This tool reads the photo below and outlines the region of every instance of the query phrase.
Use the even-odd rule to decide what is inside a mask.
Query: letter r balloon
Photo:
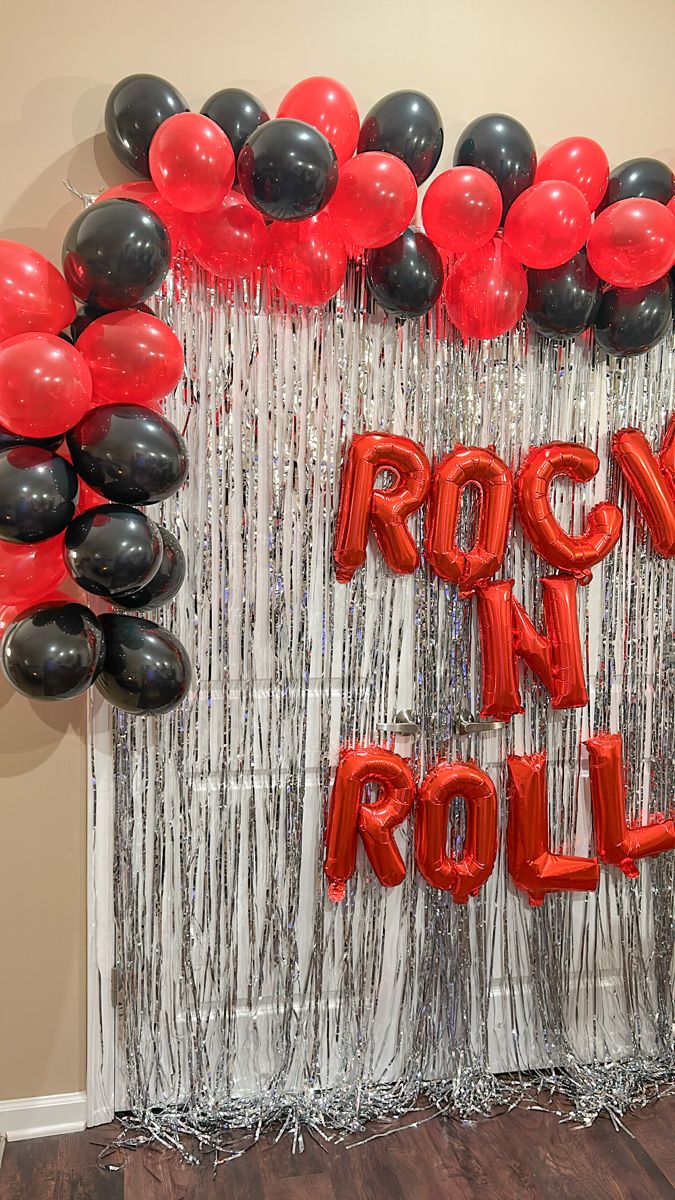
[[[334,554],[338,581],[346,583],[365,562],[368,535],[371,528],[379,548],[390,569],[398,574],[409,574],[418,567],[420,559],[416,543],[407,525],[408,518],[422,507],[429,490],[431,471],[428,459],[421,447],[408,438],[387,433],[370,432],[355,436],[351,444],[342,481]],[[381,489],[375,487],[378,475],[386,470],[394,476],[392,486]]]
[[[405,876],[405,867],[392,833],[406,818],[412,809],[415,787],[410,767],[400,756],[382,746],[355,747],[341,752],[330,801],[326,837],[324,872],[329,881],[328,898],[338,901],[344,899],[347,881],[355,871],[358,836],[362,838],[366,853],[379,880],[385,886],[391,887],[399,885]],[[364,803],[364,789],[369,784],[378,785],[378,797],[373,803]]]

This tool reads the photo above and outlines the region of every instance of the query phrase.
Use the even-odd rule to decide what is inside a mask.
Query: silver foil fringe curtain
[[[535,910],[510,884],[505,861],[505,754],[547,750],[551,849],[592,853],[589,788],[582,739],[603,730],[623,732],[631,820],[669,809],[673,798],[675,739],[672,672],[674,564],[658,558],[607,454],[611,432],[634,424],[658,447],[673,406],[674,351],[670,343],[632,360],[608,360],[586,340],[553,344],[519,330],[501,339],[464,348],[439,313],[403,326],[368,308],[360,269],[351,270],[344,292],[323,310],[289,310],[242,286],[229,290],[184,262],[158,307],[186,346],[186,379],[166,413],[187,434],[190,482],[162,511],[188,556],[187,582],[166,618],[191,654],[196,677],[188,705],[168,718],[136,720],[117,713],[113,731],[115,787],[114,877],[120,1007],[117,1034],[118,1107],[132,1111],[131,1125],[173,1146],[191,1131],[226,1157],[229,1128],[259,1129],[277,1119],[301,1139],[301,1128],[356,1130],[371,1118],[405,1112],[422,1095],[465,1116],[520,1097],[526,1079],[568,1095],[573,1115],[583,1122],[645,1102],[659,1083],[673,1078],[673,854],[642,861],[637,881],[603,867],[597,894],[551,895]],[[405,434],[423,443],[430,459],[459,443],[491,445],[514,467],[531,445],[557,439],[583,441],[599,451],[601,472],[587,487],[556,486],[555,510],[563,524],[579,532],[587,509],[608,495],[624,507],[623,537],[578,600],[590,698],[587,709],[556,712],[529,673],[523,684],[525,711],[503,731],[458,738],[456,712],[480,710],[479,646],[474,606],[424,568],[403,579],[393,577],[375,553],[347,586],[335,582],[332,548],[343,453],[353,433],[368,429]],[[422,735],[395,744],[421,774],[440,756],[474,758],[495,779],[500,799],[500,853],[490,883],[464,907],[427,885],[415,872],[410,828],[401,840],[409,871],[400,889],[384,890],[361,854],[344,903],[330,903],[321,867],[327,802],[340,744],[394,741],[377,728],[402,708],[413,709]],[[529,612],[541,621],[540,575],[548,574],[515,525],[503,571]],[[448,837],[460,854],[464,814],[457,803]],[[471,537],[466,505],[463,536]]]

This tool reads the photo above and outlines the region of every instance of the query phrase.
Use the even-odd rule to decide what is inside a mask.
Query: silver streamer
[[[439,314],[403,326],[369,308],[358,268],[350,274],[344,292],[323,310],[284,310],[259,292],[217,284],[184,261],[158,307],[186,346],[186,379],[167,412],[186,432],[191,462],[189,483],[161,514],[188,555],[187,582],[164,619],[188,647],[196,675],[190,703],[169,718],[142,720],[115,715],[115,898],[120,1002],[117,1063],[129,1145],[150,1138],[181,1149],[191,1134],[220,1161],[238,1153],[272,1121],[302,1144],[303,1126],[325,1137],[412,1110],[420,1094],[437,1110],[467,1116],[538,1094],[562,1093],[569,1117],[586,1124],[603,1112],[615,1119],[673,1078],[673,854],[641,862],[638,881],[603,867],[598,894],[552,894],[533,910],[510,883],[505,862],[505,761],[507,753],[547,752],[552,849],[588,854],[593,847],[584,739],[599,730],[623,732],[632,819],[670,809],[673,794],[675,731],[672,682],[673,565],[654,555],[635,507],[608,460],[611,432],[633,423],[658,447],[673,405],[673,352],[670,343],[634,360],[606,360],[587,340],[553,345],[519,330],[501,339],[464,348]],[[368,429],[407,434],[439,457],[455,443],[490,445],[514,467],[531,445],[557,439],[586,442],[598,451],[602,468],[591,486],[556,485],[553,506],[563,525],[579,532],[591,505],[616,496],[625,516],[621,543],[578,594],[591,701],[585,710],[552,711],[546,692],[528,674],[523,691],[525,712],[502,731],[459,737],[457,713],[480,710],[480,651],[474,606],[425,570],[395,579],[374,552],[349,586],[335,583],[332,547],[343,453],[353,433]],[[353,741],[395,744],[421,775],[438,756],[474,757],[495,779],[501,804],[499,861],[488,885],[464,907],[423,883],[414,870],[411,829],[400,836],[409,871],[400,889],[383,889],[361,853],[343,904],[329,902],[322,870],[324,822],[338,748]],[[515,526],[503,571],[529,612],[541,621],[540,576],[548,573]],[[423,730],[418,740],[393,739],[377,729],[408,707]],[[451,838],[461,854],[463,818],[461,802],[452,812]],[[466,505],[461,536],[471,537]]]

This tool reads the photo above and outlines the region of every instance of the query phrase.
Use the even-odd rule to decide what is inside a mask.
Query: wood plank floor
[[[292,1154],[289,1137],[276,1144],[269,1137],[235,1161],[219,1168],[215,1179],[209,1162],[197,1168],[184,1164],[175,1154],[152,1148],[123,1152],[123,1170],[108,1173],[97,1166],[99,1147],[118,1131],[114,1125],[80,1134],[9,1144],[0,1173],[0,1200],[250,1200],[658,1200],[675,1197],[675,1097],[670,1096],[625,1120],[633,1136],[615,1130],[607,1120],[599,1120],[589,1129],[576,1129],[548,1114],[521,1109],[493,1118],[468,1123],[440,1118],[350,1150],[344,1143],[324,1150],[307,1135],[304,1154]]]

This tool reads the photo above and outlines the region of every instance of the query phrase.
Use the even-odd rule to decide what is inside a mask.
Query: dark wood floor
[[[322,1149],[311,1137],[305,1137],[305,1154],[292,1154],[289,1137],[276,1144],[268,1138],[237,1160],[219,1168],[215,1180],[209,1162],[197,1168],[182,1163],[174,1153],[151,1148],[123,1153],[124,1169],[106,1173],[96,1166],[100,1145],[118,1130],[113,1126],[73,1135],[9,1144],[0,1173],[0,1200],[217,1200],[459,1200],[658,1200],[675,1197],[675,1097],[663,1097],[655,1104],[625,1120],[633,1136],[615,1130],[607,1120],[598,1120],[591,1128],[578,1130],[548,1114],[518,1109],[498,1117],[473,1122],[439,1119],[350,1150],[343,1144]]]

